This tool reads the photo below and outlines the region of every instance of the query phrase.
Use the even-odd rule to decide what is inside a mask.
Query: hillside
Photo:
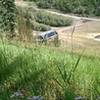
[[[60,100],[58,99],[65,100],[69,98],[71,99],[69,100],[74,100],[74,98],[77,98],[81,96],[85,98],[91,98],[91,96],[96,100],[97,97],[98,99],[98,93],[100,92],[99,83],[99,78],[100,74],[98,68],[99,70],[100,62],[100,57],[95,56],[95,54],[90,56],[82,56],[81,58],[81,55],[73,54],[73,55],[66,50],[57,49],[56,47],[34,46],[31,43],[31,48],[28,44],[27,48],[23,47],[23,44],[15,43],[12,40],[12,43],[6,42],[0,43],[0,90],[1,88],[0,99],[3,100],[21,100],[30,100],[27,98],[32,98],[32,96],[37,96],[41,95],[42,96],[47,100]],[[91,89],[92,86],[92,91]],[[93,94],[90,93],[92,92]],[[30,99],[33,100],[35,99]]]
[[[1,0],[0,3],[0,100],[100,100],[100,11],[99,13],[100,7],[100,0],[26,0],[28,1],[20,0]]]

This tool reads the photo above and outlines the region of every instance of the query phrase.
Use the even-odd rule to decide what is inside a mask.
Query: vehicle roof
[[[52,30],[48,31],[39,33],[39,36],[45,36],[43,35],[48,34],[52,32],[57,32],[55,30]]]

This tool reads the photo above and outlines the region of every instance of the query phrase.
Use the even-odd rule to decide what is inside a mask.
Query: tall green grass
[[[74,100],[75,97],[80,96],[85,96],[90,100],[96,100],[97,96],[99,96],[100,94],[100,86],[99,88],[100,80],[100,72],[99,74],[100,66],[100,59],[99,57],[91,56],[82,56],[74,54],[72,60],[72,55],[65,50],[66,51],[62,51],[58,50],[60,49],[41,46],[26,48],[22,47],[24,46],[12,44],[7,42],[2,43],[4,44],[0,43],[0,99],[3,100],[11,100],[10,95],[19,90],[21,91],[23,90],[25,91],[25,95],[26,97],[34,95],[40,95],[44,96],[46,100]]]

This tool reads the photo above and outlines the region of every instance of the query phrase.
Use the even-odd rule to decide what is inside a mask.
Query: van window
[[[54,32],[50,32],[49,34],[48,32],[48,37],[50,37],[56,34]]]

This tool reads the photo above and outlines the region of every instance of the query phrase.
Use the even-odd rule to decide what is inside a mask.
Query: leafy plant
[[[35,14],[35,19],[37,22],[42,23],[48,25],[57,27],[60,26],[68,26],[72,24],[72,19],[60,16],[60,15],[51,14],[43,11],[40,11]]]
[[[15,30],[15,15],[16,17],[15,12],[15,7],[14,0],[0,0],[0,29],[1,27],[2,31],[6,31],[12,34],[10,34],[12,37]]]

